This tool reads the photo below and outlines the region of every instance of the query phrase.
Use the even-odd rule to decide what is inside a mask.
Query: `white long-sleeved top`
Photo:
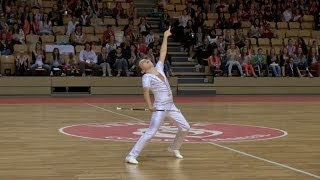
[[[163,77],[165,81],[162,81],[160,78],[153,74],[148,73],[143,75],[142,80],[143,88],[150,88],[154,96],[154,106],[158,108],[163,106],[169,103],[173,103],[172,93],[170,85],[167,78],[166,77],[164,71],[164,64],[159,60],[155,67],[157,70]]]
[[[96,53],[92,50],[88,51],[84,50],[81,50],[79,56],[79,61],[92,61],[93,63],[97,63],[97,57]]]

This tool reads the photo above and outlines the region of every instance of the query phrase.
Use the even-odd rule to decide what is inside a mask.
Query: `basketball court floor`
[[[191,129],[181,151],[185,159],[181,160],[176,159],[166,150],[176,131],[174,124],[167,119],[151,143],[147,145],[139,158],[140,165],[131,165],[124,163],[124,158],[134,143],[148,127],[150,113],[139,111],[118,111],[115,107],[127,107],[144,108],[145,104],[141,96],[135,97],[70,98],[0,98],[0,180],[7,180],[137,180],[243,180],[305,180],[320,179],[320,97],[244,97],[176,98],[176,104],[190,123]]]

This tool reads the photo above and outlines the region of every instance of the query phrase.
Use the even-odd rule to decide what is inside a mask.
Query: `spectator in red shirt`
[[[108,24],[107,29],[104,33],[103,35],[103,39],[102,43],[103,41],[103,46],[108,42],[109,42],[111,36],[115,36],[115,34],[113,30],[112,31],[112,27],[113,26],[109,25]]]

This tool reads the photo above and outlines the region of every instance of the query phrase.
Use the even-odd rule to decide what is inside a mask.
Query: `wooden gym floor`
[[[201,98],[176,98],[176,103],[190,123],[218,123],[260,126],[279,129],[288,133],[286,136],[268,140],[258,141],[222,142],[184,143],[181,152],[186,157],[182,160],[175,159],[166,149],[169,144],[162,142],[152,142],[147,145],[139,158],[140,164],[136,166],[124,163],[124,158],[135,142],[99,140],[69,136],[59,132],[59,129],[67,126],[79,124],[108,123],[140,123],[149,121],[150,113],[135,111],[116,111],[116,106],[145,108],[142,97],[114,97],[106,98],[23,98],[18,99],[8,98],[0,98],[0,180],[103,180],[117,179],[140,180],[211,180],[215,179],[220,180],[247,179],[298,180],[320,179],[320,97],[223,97]],[[119,134],[126,133],[124,128]]]

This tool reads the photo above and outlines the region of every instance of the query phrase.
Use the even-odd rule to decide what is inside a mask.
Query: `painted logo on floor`
[[[287,132],[278,129],[256,126],[235,124],[205,123],[190,123],[191,128],[185,140],[187,142],[237,142],[244,141],[265,140],[279,138],[287,135]],[[137,141],[142,134],[148,129],[149,124],[145,123],[110,123],[106,124],[88,124],[74,125],[61,128],[60,132],[67,135],[84,138],[105,140],[122,141]],[[172,142],[178,129],[177,127],[170,123],[164,123],[159,129],[152,141],[165,142]]]

